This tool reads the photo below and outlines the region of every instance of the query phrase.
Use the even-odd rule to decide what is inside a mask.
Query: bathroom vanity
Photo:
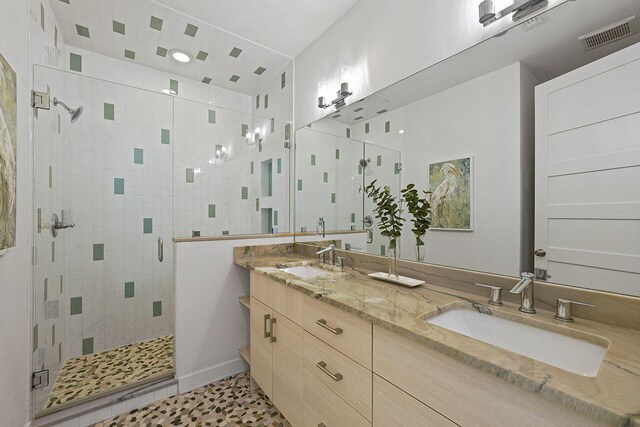
[[[358,254],[357,268],[313,265],[318,261],[308,255],[309,245],[280,245],[276,256],[268,255],[273,246],[235,248],[235,263],[250,269],[251,309],[251,376],[294,426],[374,425],[379,426],[408,425],[520,425],[524,426],[557,425],[575,426],[616,425],[640,425],[640,419],[634,414],[640,401],[640,331],[578,318],[571,325],[553,319],[553,312],[541,309],[534,315],[520,314],[517,304],[507,302],[501,307],[488,306],[486,296],[430,284],[412,290],[370,279],[361,265],[380,263],[380,257]],[[489,317],[495,317],[604,349],[604,357],[595,372],[578,374],[463,335],[429,322],[434,316],[462,309]],[[312,266],[323,270],[283,270],[296,265]]]

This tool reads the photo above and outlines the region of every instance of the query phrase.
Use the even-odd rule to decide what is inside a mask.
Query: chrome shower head
[[[75,109],[73,109],[69,108],[66,104],[54,97],[54,105],[56,106],[61,105],[71,116],[71,123],[75,123],[79,118],[81,115],[83,111],[83,107],[81,106]]]

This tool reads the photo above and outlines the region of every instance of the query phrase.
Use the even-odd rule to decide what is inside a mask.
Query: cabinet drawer
[[[357,362],[366,368],[371,370],[372,332],[371,323],[311,297],[304,297],[304,329]]]
[[[371,427],[371,424],[366,419],[323,384],[311,373],[305,368],[304,377],[304,425],[308,427],[317,427],[321,425],[328,427]]]
[[[273,303],[272,308],[276,311],[300,326],[303,324],[303,302],[305,294],[289,287],[284,284],[280,283],[274,281],[272,285],[273,291]]]
[[[378,376],[374,374],[373,385],[373,402],[375,423],[376,427],[417,426],[444,427],[449,427],[457,425],[414,398]]]
[[[331,347],[309,333],[305,331],[304,342],[304,367],[319,381],[344,400],[366,418],[371,421],[372,383],[372,375],[370,371]]]
[[[250,273],[250,296],[256,299],[269,307],[273,308],[274,290],[275,282],[263,274],[252,271]]]
[[[398,335],[376,325],[373,329],[373,370],[378,375],[454,422],[464,426],[494,426],[498,425],[543,426],[555,425],[572,426],[601,426],[597,422],[559,404],[507,382],[479,369],[472,367],[434,350],[424,345]],[[561,420],[561,424],[552,424]]]

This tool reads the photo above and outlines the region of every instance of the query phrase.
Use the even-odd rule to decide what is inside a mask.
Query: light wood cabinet
[[[264,302],[269,301],[272,305],[279,298],[281,310],[301,320],[302,316],[302,299],[290,296],[287,292],[276,292],[276,288],[283,287],[262,275],[252,273],[251,278],[250,352],[251,364],[251,376],[293,426],[303,425],[303,328],[295,322]],[[288,289],[291,292],[301,293]]]

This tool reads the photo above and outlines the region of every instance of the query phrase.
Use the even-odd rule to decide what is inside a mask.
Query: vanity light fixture
[[[168,52],[170,53],[172,58],[177,62],[182,63],[188,63],[192,61],[193,57],[193,56],[186,52],[178,49],[172,49]]]
[[[320,96],[318,99],[318,107],[324,109],[335,105],[336,110],[340,109],[346,105],[345,100],[348,96],[352,95],[352,92],[349,91],[348,83],[344,81],[341,85],[339,92],[337,90],[337,97],[329,104],[327,104],[324,96]]]
[[[512,21],[516,21],[525,16],[548,5],[548,0],[516,0],[509,6],[497,12],[496,13],[495,0],[483,0],[479,5],[479,23],[483,24],[485,27],[494,22],[510,14],[513,14]]]

